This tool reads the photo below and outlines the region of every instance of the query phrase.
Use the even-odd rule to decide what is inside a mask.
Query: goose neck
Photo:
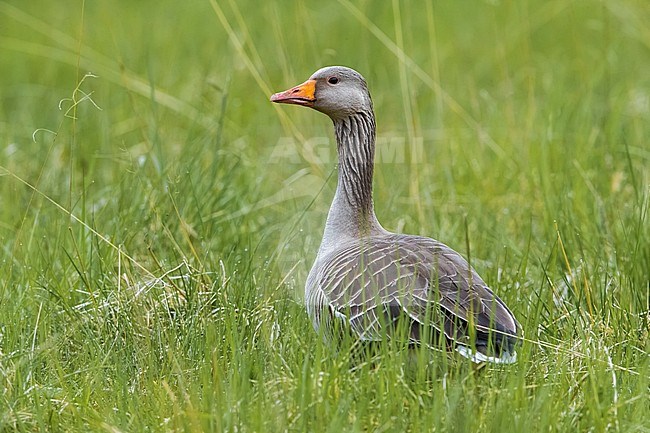
[[[325,252],[330,248],[347,240],[353,240],[385,232],[377,220],[374,211],[372,194],[375,142],[375,120],[372,112],[360,112],[346,118],[334,120],[339,161],[337,190],[328,215],[321,252]]]
[[[334,121],[336,136],[339,166],[338,171],[337,197],[341,199],[341,206],[347,206],[362,216],[368,216],[373,213],[372,189],[374,166],[375,140],[375,121],[373,113],[359,112],[346,118]]]

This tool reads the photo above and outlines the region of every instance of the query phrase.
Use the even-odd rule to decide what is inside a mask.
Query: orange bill
[[[309,80],[284,92],[276,93],[270,97],[271,102],[300,105],[312,107],[316,99],[315,94],[316,80]]]

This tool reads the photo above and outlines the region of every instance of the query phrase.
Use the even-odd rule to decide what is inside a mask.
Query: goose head
[[[365,79],[355,70],[341,66],[330,66],[317,70],[306,82],[282,92],[276,93],[270,97],[272,102],[305,106],[312,108],[327,115],[335,121],[352,115],[359,112],[372,112],[372,103]]]

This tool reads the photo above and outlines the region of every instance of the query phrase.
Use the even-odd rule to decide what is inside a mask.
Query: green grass
[[[650,176],[650,12],[645,1],[405,2],[191,2],[111,0],[63,4],[41,1],[0,3],[0,431],[354,431],[649,432]],[[268,95],[305,80],[315,69],[328,64],[350,65],[366,76],[373,94],[384,157],[375,170],[376,213],[386,228],[435,237],[462,252],[517,315],[527,336],[516,365],[475,370],[461,360],[422,352],[416,368],[394,344],[386,344],[377,363],[353,365],[345,348],[335,353],[313,332],[301,302],[304,280],[316,252],[335,183],[333,155],[331,121],[311,110],[271,105]],[[321,161],[315,161],[304,141],[315,138]]]

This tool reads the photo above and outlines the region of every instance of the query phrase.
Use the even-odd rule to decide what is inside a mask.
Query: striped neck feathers
[[[334,120],[334,124],[336,137],[339,162],[338,184],[335,200],[340,207],[346,207],[349,212],[357,218],[358,228],[362,234],[369,234],[377,220],[374,215],[372,196],[376,128],[374,114],[371,110],[357,112],[347,117]]]

